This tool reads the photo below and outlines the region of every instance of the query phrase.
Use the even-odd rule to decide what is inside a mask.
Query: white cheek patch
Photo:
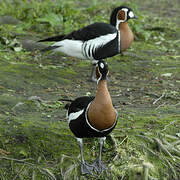
[[[125,22],[127,19],[127,15],[128,9],[127,8],[123,8],[120,10],[124,11],[125,15],[125,19],[123,20],[121,20],[117,21],[116,28],[117,29],[119,29],[119,25],[121,22]]]
[[[129,13],[129,17],[132,18],[134,17],[134,14],[131,10]]]
[[[84,111],[84,109],[81,110],[77,112],[71,113],[70,113],[68,118],[68,122],[71,122],[69,121],[74,120],[78,118]]]

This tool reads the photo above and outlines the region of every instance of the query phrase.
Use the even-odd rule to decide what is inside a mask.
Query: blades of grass
[[[35,170],[33,170],[32,176],[32,180],[35,180]]]
[[[4,175],[3,170],[0,170],[0,179],[2,180],[6,180],[5,175],[4,177],[3,173]]]
[[[56,178],[54,174],[48,169],[46,168],[42,168],[42,169],[52,180],[56,180]]]
[[[14,180],[16,180],[21,173],[25,167],[25,164],[24,164],[19,171],[15,176],[13,179]]]
[[[175,170],[173,166],[169,160],[167,160],[164,156],[164,159],[171,170],[174,175],[174,177],[178,178],[177,177],[177,175]]]
[[[70,177],[70,175],[73,170],[76,166],[76,164],[73,164],[69,166],[65,172],[63,178],[65,179],[69,179]]]

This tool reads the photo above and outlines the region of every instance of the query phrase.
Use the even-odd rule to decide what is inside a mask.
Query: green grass
[[[35,1],[1,0],[0,5],[0,16],[11,16],[19,20],[19,24],[6,24],[0,25],[0,144],[0,179],[4,180],[27,179],[37,180],[86,179],[95,179],[132,180],[147,179],[145,172],[148,168],[148,179],[176,180],[180,178],[179,130],[180,124],[180,95],[179,90],[180,86],[179,39],[178,9],[179,5],[176,1],[169,5],[166,0],[161,0],[154,4],[146,0],[142,2],[134,1],[123,2],[115,1],[91,1],[83,0],[71,1],[53,0]],[[65,57],[61,54],[41,54],[37,52],[29,52],[22,48],[21,39],[28,39],[37,40],[46,36],[70,32],[96,21],[109,22],[109,16],[113,8],[123,4],[132,7],[139,18],[135,21],[128,21],[135,35],[135,41],[129,50],[122,56],[118,55],[108,59],[110,74],[109,88],[113,102],[119,113],[119,117],[117,126],[112,133],[112,137],[108,137],[104,145],[103,154],[103,161],[109,166],[110,170],[101,174],[88,175],[82,176],[80,172],[80,157],[78,144],[68,127],[65,117],[66,113],[63,102],[57,100],[61,98],[68,98],[73,99],[79,96],[90,94],[95,95],[96,85],[87,81],[90,71],[90,63],[73,58]],[[98,148],[98,139],[84,139],[84,158],[89,162],[93,162],[97,156]],[[166,16],[169,12],[174,14]]]

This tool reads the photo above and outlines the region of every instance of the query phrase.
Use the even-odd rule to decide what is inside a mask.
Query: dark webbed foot
[[[92,170],[93,172],[93,166],[86,163],[82,163],[81,166],[81,172],[83,175],[86,174],[93,174]]]

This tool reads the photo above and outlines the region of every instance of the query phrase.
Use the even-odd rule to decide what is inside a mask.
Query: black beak
[[[135,14],[133,18],[134,19],[138,19],[138,18]]]

